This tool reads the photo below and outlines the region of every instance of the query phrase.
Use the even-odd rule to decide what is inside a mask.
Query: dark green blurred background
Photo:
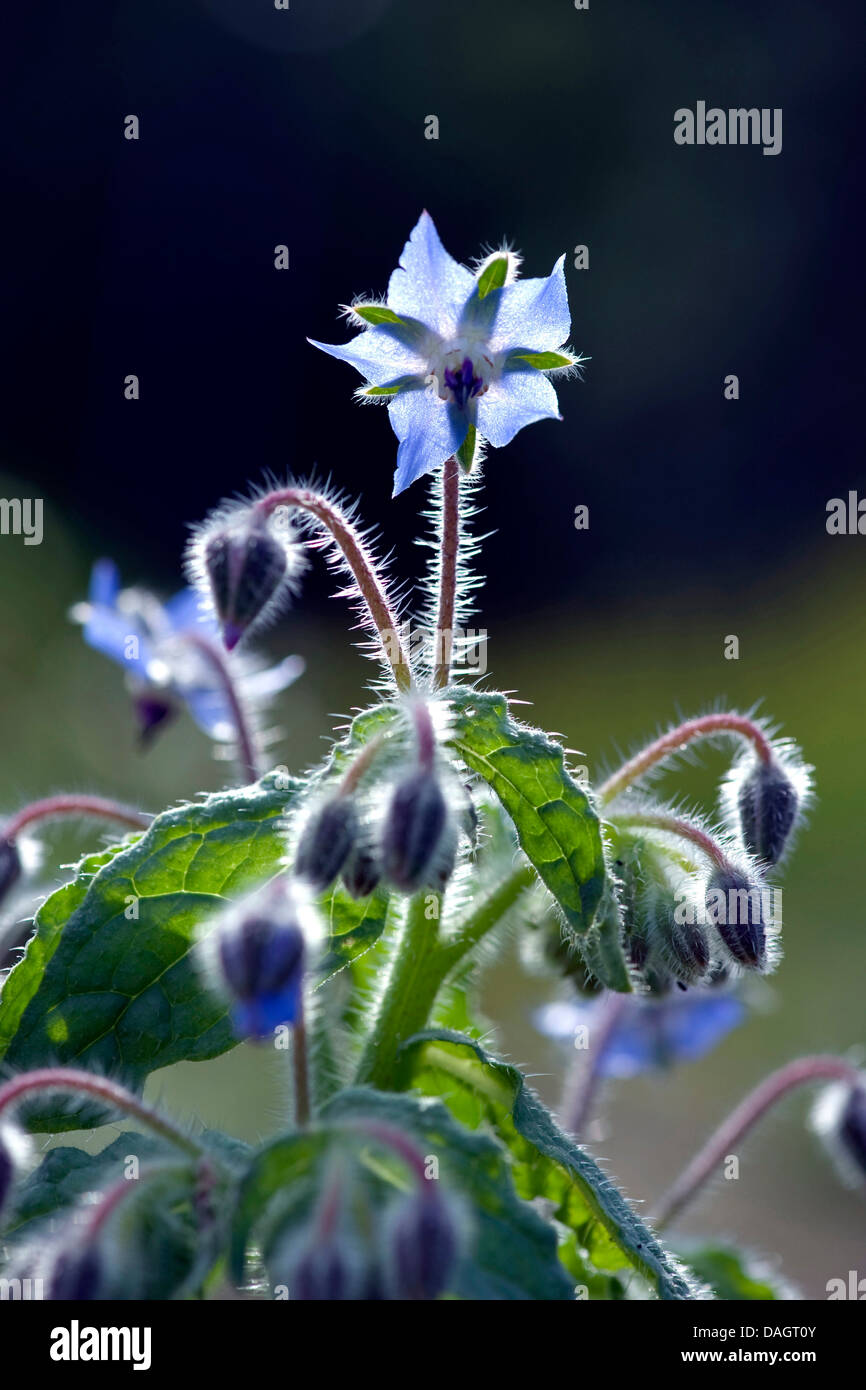
[[[859,10],[846,4],[597,4],[580,14],[568,3],[301,3],[285,14],[237,0],[159,0],[15,17],[2,114],[4,176],[12,214],[4,230],[4,408],[0,425],[0,495],[46,498],[45,542],[37,548],[0,536],[3,806],[57,789],[103,790],[155,809],[226,777],[192,726],[177,724],[145,759],[138,755],[119,673],[82,645],[65,612],[84,592],[93,555],[114,554],[128,579],[174,590],[186,523],[266,469],[318,470],[363,495],[363,513],[381,525],[404,575],[421,573],[413,538],[424,484],[389,502],[395,443],[384,415],[352,406],[352,373],[308,349],[304,336],[341,337],[335,307],[358,291],[381,290],[421,206],[429,207],[450,250],[464,260],[506,235],[525,253],[527,274],[546,274],[560,251],[589,244],[590,271],[567,269],[577,348],[592,356],[584,383],[562,387],[563,425],[539,424],[489,460],[484,496],[489,584],[482,601],[492,680],[533,702],[538,723],[565,732],[593,770],[678,713],[761,700],[817,768],[818,804],[784,880],[785,956],[765,1011],[704,1061],[660,1079],[622,1083],[609,1096],[595,1148],[635,1199],[654,1198],[714,1122],[771,1067],[803,1051],[863,1049],[866,947],[861,909],[865,538],[826,535],[826,501],[865,484],[860,433],[863,218],[855,169],[862,155]],[[739,1183],[723,1183],[687,1217],[684,1229],[732,1234],[782,1258],[782,1270],[813,1298],[851,1268],[866,1274],[866,1206],[840,1187],[805,1126],[804,1096],[787,1103],[743,1150]],[[346,639],[345,611],[314,571],[300,606],[268,643],[273,653],[302,652],[309,672],[279,703],[285,735],[273,758],[299,770],[321,751],[332,717],[363,702],[367,667]],[[242,1049],[219,1062],[158,1075],[151,1088],[187,1113],[251,1138],[278,1123],[285,1085],[272,1057]],[[500,1026],[499,1047],[528,1068],[549,1101],[558,1099],[564,1057],[534,1034],[529,1014],[551,991],[507,956],[489,976],[484,1009]],[[784,152],[675,147],[672,112],[697,101],[784,108]],[[711,802],[724,760],[710,755],[676,784]],[[64,836],[45,872],[49,884],[84,843]],[[141,374],[142,401],[122,401],[125,373]],[[142,141],[122,140],[122,117],[140,114]],[[272,270],[275,243],[289,244],[292,270]],[[723,401],[722,380],[737,372],[742,399]],[[590,531],[572,528],[577,503],[590,505]],[[740,660],[723,660],[725,635],[740,636]],[[423,140],[427,114],[440,116],[440,141]]]

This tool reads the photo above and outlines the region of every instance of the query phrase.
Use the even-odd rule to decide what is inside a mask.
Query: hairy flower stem
[[[724,850],[712,836],[686,819],[671,814],[647,812],[637,812],[616,817],[616,826],[629,827],[633,826],[659,830],[679,837],[692,843],[708,857],[712,863],[722,869],[729,868],[729,860]]]
[[[736,734],[752,742],[761,761],[768,763],[772,756],[771,746],[764,732],[757,723],[744,716],[728,712],[702,716],[686,721],[654,741],[628,761],[598,788],[598,799],[602,805],[609,802],[658,763],[675,754],[693,740],[727,733]]]
[[[819,1055],[796,1060],[784,1066],[766,1078],[738,1105],[711,1136],[656,1206],[650,1218],[658,1228],[668,1225],[695,1196],[724,1161],[726,1157],[768,1110],[793,1089],[801,1085],[826,1080],[859,1083],[859,1073],[852,1065],[837,1057]]]
[[[404,923],[401,927],[388,980],[357,1071],[356,1084],[366,1084],[382,1089],[401,1089],[397,1055],[403,1043],[425,1027],[443,977],[437,957],[441,896],[422,890],[409,900]]]
[[[236,737],[238,766],[242,777],[249,782],[256,781],[260,774],[253,730],[235,681],[224,653],[218,645],[202,634],[191,631],[185,634],[184,640],[196,649],[210,666],[224,692],[230,709]]]
[[[73,794],[59,794],[29,804],[8,820],[0,829],[0,837],[7,841],[12,841],[29,825],[35,822],[53,819],[67,815],[84,815],[121,824],[133,829],[146,830],[150,824],[152,817],[134,809],[101,797]]]
[[[630,996],[625,994],[608,993],[600,1007],[598,1021],[591,1029],[589,1054],[584,1058],[576,1055],[567,1080],[561,1108],[564,1127],[578,1138],[582,1135],[590,1118],[602,1078],[601,1067],[606,1051],[618,1024],[624,1007]]]
[[[373,1085],[385,1089],[403,1084],[405,1077],[400,1074],[398,1054],[403,1043],[427,1026],[438,992],[450,974],[496,925],[537,877],[529,865],[521,865],[498,885],[452,937],[441,940],[438,930],[438,913],[442,899],[423,891],[410,900],[406,921],[396,946],[392,970],[357,1072],[356,1083]],[[436,913],[428,921],[427,914],[436,902]]]
[[[453,645],[460,532],[459,506],[460,500],[460,466],[455,454],[444,463],[442,485],[443,506],[441,536],[441,559],[437,624],[434,652],[434,688],[445,688],[450,682]]]
[[[281,506],[299,509],[315,517],[330,534],[342,553],[379,635],[384,656],[390,665],[399,689],[409,689],[413,683],[410,663],[400,638],[397,618],[388,596],[383,579],[377,572],[374,560],[357,529],[341,509],[325,496],[306,488],[289,487],[269,493],[254,504],[254,510],[266,516]]]
[[[298,1128],[305,1128],[309,1124],[311,1113],[309,1067],[306,1025],[303,1002],[301,1000],[297,1018],[292,1030],[292,1063],[294,1083],[295,1121]]]
[[[43,1068],[19,1075],[0,1087],[0,1116],[7,1107],[15,1104],[34,1092],[63,1090],[92,1096],[140,1121],[148,1128],[191,1156],[197,1158],[204,1157],[205,1150],[179,1128],[152,1109],[131,1092],[109,1079],[81,1070],[57,1068]]]

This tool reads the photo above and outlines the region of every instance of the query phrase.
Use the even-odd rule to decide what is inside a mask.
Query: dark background
[[[113,553],[128,580],[176,588],[187,524],[267,470],[304,475],[314,468],[356,494],[410,579],[424,564],[414,542],[425,483],[390,501],[396,443],[384,412],[353,405],[354,372],[308,347],[305,336],[342,341],[336,306],[362,291],[381,292],[422,206],[431,210],[447,248],[463,261],[508,237],[524,254],[526,274],[544,275],[565,249],[575,347],[591,357],[584,380],[560,387],[564,424],[539,423],[488,459],[484,492],[487,584],[478,621],[489,629],[492,678],[535,703],[535,717],[585,751],[590,770],[682,711],[762,700],[818,767],[818,806],[784,883],[786,957],[759,1015],[701,1065],[617,1088],[595,1146],[636,1197],[654,1197],[713,1122],[771,1067],[800,1051],[864,1049],[863,785],[864,537],[826,535],[826,501],[865,484],[861,421],[864,223],[862,205],[862,8],[856,4],[594,0],[584,14],[567,1],[292,0],[288,13],[263,0],[139,0],[135,3],[18,6],[6,16],[0,131],[4,182],[0,495],[45,498],[44,545],[0,537],[0,714],[5,743],[0,794],[10,807],[61,786],[100,790],[156,807],[226,778],[190,725],[176,725],[146,759],[137,758],[120,675],[84,646],[64,615],[84,590],[93,555]],[[780,1252],[785,1272],[818,1298],[828,1279],[866,1268],[864,1205],[841,1190],[803,1128],[804,1098],[787,1105],[747,1147],[740,1184],[726,1184],[683,1223]],[[268,646],[304,652],[308,675],[281,700],[282,761],[303,768],[341,711],[364,700],[365,665],[346,643],[344,613],[322,572],[312,570],[301,603]],[[217,1063],[157,1077],[154,1087],[180,1107],[253,1138],[281,1083],[242,1049]],[[548,1100],[558,1094],[563,1059],[532,1032],[530,1010],[551,992],[507,957],[491,978],[486,1003],[504,1050],[531,1068]],[[783,108],[783,153],[766,158],[758,147],[682,148],[673,143],[673,111],[703,98],[709,105]],[[711,805],[723,757],[676,783]],[[123,400],[126,374],[141,377],[141,401]],[[291,270],[273,269],[275,244],[290,246]],[[123,116],[140,117],[140,141],[123,139]],[[590,531],[573,530],[576,504],[590,506]],[[740,401],[723,400],[726,374],[739,375]],[[46,885],[63,878],[62,854],[47,861]],[[576,244],[589,245],[590,270],[572,268]],[[740,660],[723,660],[727,634],[740,636]],[[440,140],[424,140],[426,115],[439,116]]]

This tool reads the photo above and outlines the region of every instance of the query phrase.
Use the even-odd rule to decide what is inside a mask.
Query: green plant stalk
[[[396,948],[393,966],[377,1016],[364,1050],[355,1080],[382,1089],[401,1089],[405,1082],[399,1056],[404,1043],[427,1026],[438,993],[450,973],[498,923],[536,878],[535,871],[528,865],[520,865],[492,892],[451,939],[440,940],[438,914],[427,919],[432,894],[421,892],[410,901],[407,916]],[[436,896],[437,905],[441,908],[441,899]]]

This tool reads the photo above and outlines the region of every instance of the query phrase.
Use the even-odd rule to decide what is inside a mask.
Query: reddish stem
[[[86,815],[123,824],[133,829],[147,830],[152,818],[131,808],[101,797],[72,794],[59,794],[29,804],[8,820],[0,832],[7,841],[15,839],[25,827],[39,820],[53,819],[67,815]]]
[[[686,721],[650,744],[629,760],[600,786],[597,794],[602,802],[608,802],[659,762],[676,753],[693,740],[725,733],[737,734],[752,742],[760,759],[767,764],[772,759],[772,749],[769,741],[760,726],[751,719],[732,712],[726,712],[702,716]]]
[[[730,866],[729,860],[723,849],[712,836],[687,820],[673,815],[648,811],[631,813],[616,817],[616,826],[643,826],[675,835],[687,840],[696,845],[712,862],[723,870],[727,870]]]
[[[271,492],[254,504],[256,511],[268,515],[279,506],[295,507],[311,514],[327,529],[342,552],[379,634],[384,654],[391,666],[398,686],[405,690],[412,686],[411,667],[399,635],[398,622],[387,595],[383,582],[377,573],[373,559],[360,534],[340,508],[323,495],[306,488],[290,487]]]
[[[248,781],[257,781],[259,773],[254,734],[239,694],[236,683],[225,656],[220,647],[206,636],[198,632],[190,631],[184,634],[184,639],[200,653],[211,667],[223,690],[230,708],[237,742],[238,760],[242,774]]]
[[[828,1056],[814,1056],[793,1061],[774,1072],[749,1093],[711,1136],[660,1201],[650,1217],[659,1228],[667,1224],[682,1211],[735,1146],[763,1115],[786,1094],[799,1085],[822,1080],[838,1081],[859,1084],[861,1076],[854,1067],[840,1058]]]

